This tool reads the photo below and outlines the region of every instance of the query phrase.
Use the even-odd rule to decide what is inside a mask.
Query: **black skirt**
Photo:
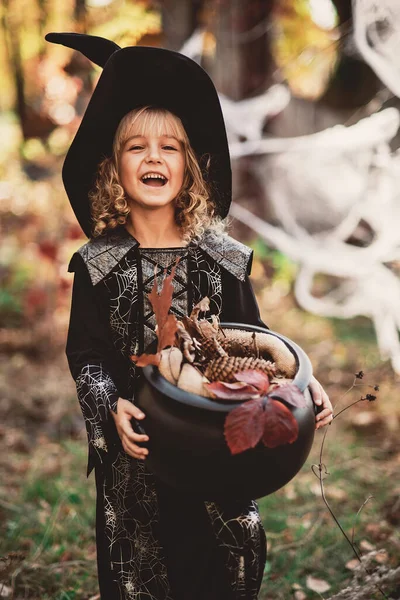
[[[147,470],[143,461],[138,461],[120,451],[106,461],[103,469],[95,467],[97,496],[96,515],[96,534],[98,575],[101,600],[256,600],[261,583],[266,559],[266,539],[256,503],[231,503],[224,505],[208,502],[174,490],[161,483]]]

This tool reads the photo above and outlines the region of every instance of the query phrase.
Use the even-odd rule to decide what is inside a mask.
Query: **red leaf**
[[[291,412],[285,405],[278,401],[273,400],[269,400],[265,403],[264,410],[264,431],[261,439],[266,447],[273,448],[286,443],[292,443],[298,438],[298,424]]]
[[[233,383],[218,381],[210,383],[205,383],[208,389],[219,399],[236,401],[237,400],[245,400],[260,397],[259,391],[255,387],[243,382],[235,382]]]
[[[279,398],[283,400],[289,404],[295,407],[302,408],[306,408],[306,402],[303,394],[295,384],[286,384],[275,389],[270,395],[270,397]]]
[[[263,434],[264,425],[263,418],[263,410],[262,401],[255,399],[243,403],[238,407],[230,411],[225,420],[224,429],[224,433],[227,444],[232,454],[237,454],[251,448],[255,447],[260,440]]]
[[[143,367],[151,364],[154,365],[158,366],[160,362],[161,355],[160,351],[155,354],[148,354],[144,353],[139,356],[132,355],[130,357],[133,362],[135,362],[138,367]]]
[[[255,369],[248,369],[241,371],[234,374],[234,377],[239,381],[245,382],[252,385],[258,389],[261,396],[266,394],[270,386],[270,382],[268,376],[263,372],[259,370]]]

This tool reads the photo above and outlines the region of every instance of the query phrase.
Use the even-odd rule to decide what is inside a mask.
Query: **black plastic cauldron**
[[[143,368],[136,392],[136,403],[147,416],[141,423],[150,440],[145,445],[150,450],[145,464],[162,482],[180,491],[195,494],[206,500],[235,499],[239,500],[256,499],[272,493],[288,483],[299,471],[308,457],[314,439],[315,423],[315,406],[307,387],[312,376],[312,367],[307,355],[300,347],[289,339],[273,331],[261,327],[234,323],[222,323],[220,327],[267,333],[277,337],[283,341],[294,355],[297,363],[297,371],[293,381],[303,393],[306,401],[306,408],[294,408],[289,406],[299,425],[299,434],[295,443],[282,445],[272,449],[260,443],[254,448],[232,456],[223,435],[224,422],[227,413],[241,403],[216,402],[205,397],[187,392],[168,382],[159,372],[157,368],[151,365]]]

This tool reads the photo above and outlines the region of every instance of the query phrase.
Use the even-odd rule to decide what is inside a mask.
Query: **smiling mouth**
[[[145,175],[141,178],[141,182],[146,185],[152,187],[162,187],[166,184],[168,180],[163,175],[159,174],[154,174],[150,173]]]

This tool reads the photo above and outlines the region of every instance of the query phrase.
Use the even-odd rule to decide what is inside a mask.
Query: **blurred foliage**
[[[335,9],[330,0],[322,0],[318,2],[307,0],[281,0],[276,4],[274,20],[275,33],[273,38],[272,49],[277,64],[280,68],[283,77],[288,83],[291,90],[294,95],[314,100],[323,94],[330,78],[338,57],[338,46],[340,34],[336,28],[337,20],[329,13],[335,14]],[[325,28],[315,20],[319,13],[328,17]]]
[[[30,350],[33,342],[37,351],[43,345],[50,331],[54,332],[51,337],[56,346],[62,343],[68,319],[71,278],[67,273],[68,262],[71,255],[85,240],[66,199],[61,182],[62,161],[74,135],[91,94],[100,70],[79,54],[67,48],[45,42],[44,34],[50,30],[86,32],[111,38],[123,46],[138,43],[144,36],[147,44],[157,43],[161,25],[159,12],[150,2],[114,1],[107,2],[96,0],[90,2],[50,0],[46,2],[21,0],[3,0],[0,10],[0,23],[5,45],[0,47],[0,71],[3,85],[0,103],[0,135],[2,142],[0,153],[0,212],[3,235],[0,244],[0,269],[1,283],[0,306],[0,328],[19,328],[21,336],[0,331],[0,348]],[[30,343],[24,327],[32,331]]]

